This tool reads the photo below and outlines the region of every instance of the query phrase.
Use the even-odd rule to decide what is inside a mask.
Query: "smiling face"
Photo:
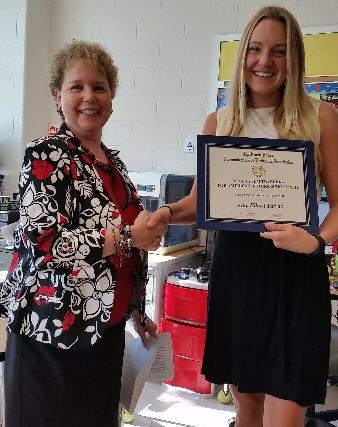
[[[80,139],[85,139],[100,142],[101,138],[102,128],[110,116],[112,104],[111,93],[106,75],[97,68],[91,61],[84,59],[76,59],[71,61],[65,71],[62,86],[60,90],[56,89],[56,99],[58,106],[62,108],[66,123],[70,130]]]
[[[257,24],[252,33],[248,46],[245,63],[245,77],[249,98],[250,106],[254,108],[276,106],[279,104],[282,94],[282,87],[286,79],[287,65],[286,52],[287,54],[287,35],[285,25],[280,21],[269,19],[263,19]]]

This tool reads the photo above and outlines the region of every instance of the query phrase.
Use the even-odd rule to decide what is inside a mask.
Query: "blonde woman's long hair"
[[[287,34],[287,77],[283,90],[282,101],[276,109],[274,117],[274,124],[280,138],[287,139],[308,139],[313,141],[316,157],[317,171],[320,170],[321,159],[319,151],[320,135],[320,128],[318,114],[309,95],[305,92],[304,85],[305,57],[303,39],[299,25],[293,15],[287,10],[280,7],[268,6],[260,9],[247,25],[242,35],[230,87],[229,105],[227,107],[227,112],[223,127],[220,131],[221,135],[238,136],[243,128],[247,111],[248,95],[245,80],[245,63],[248,46],[253,30],[262,19],[271,19],[279,21],[285,25]]]

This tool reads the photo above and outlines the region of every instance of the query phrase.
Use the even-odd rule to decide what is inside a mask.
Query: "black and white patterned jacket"
[[[38,139],[28,144],[19,180],[20,204],[20,223],[16,231],[14,256],[6,279],[0,290],[1,316],[9,316],[8,328],[10,332],[24,334],[38,341],[66,349],[86,348],[95,343],[102,335],[109,319],[114,301],[116,270],[115,264],[102,257],[104,241],[104,229],[124,228],[120,214],[115,205],[111,202],[93,165],[79,141],[63,122],[57,135]],[[138,309],[143,317],[145,306],[145,288],[147,272],[147,253],[139,250],[133,277],[133,299],[130,309]],[[116,169],[121,175],[132,197],[141,204],[117,151],[111,151]]]

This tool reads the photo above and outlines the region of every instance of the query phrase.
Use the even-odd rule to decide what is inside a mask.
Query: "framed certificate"
[[[254,232],[265,231],[265,222],[288,223],[300,226],[312,233],[318,233],[319,227],[314,152],[313,142],[309,141],[274,139],[197,135],[197,226],[202,229],[250,231]]]

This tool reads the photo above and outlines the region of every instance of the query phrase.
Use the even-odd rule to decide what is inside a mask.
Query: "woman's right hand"
[[[147,224],[151,216],[150,212],[143,210],[139,214],[134,223],[131,227],[132,243],[133,247],[145,250],[155,250],[159,247],[162,236],[166,232],[167,228],[167,222],[159,221],[155,226],[150,229]]]

